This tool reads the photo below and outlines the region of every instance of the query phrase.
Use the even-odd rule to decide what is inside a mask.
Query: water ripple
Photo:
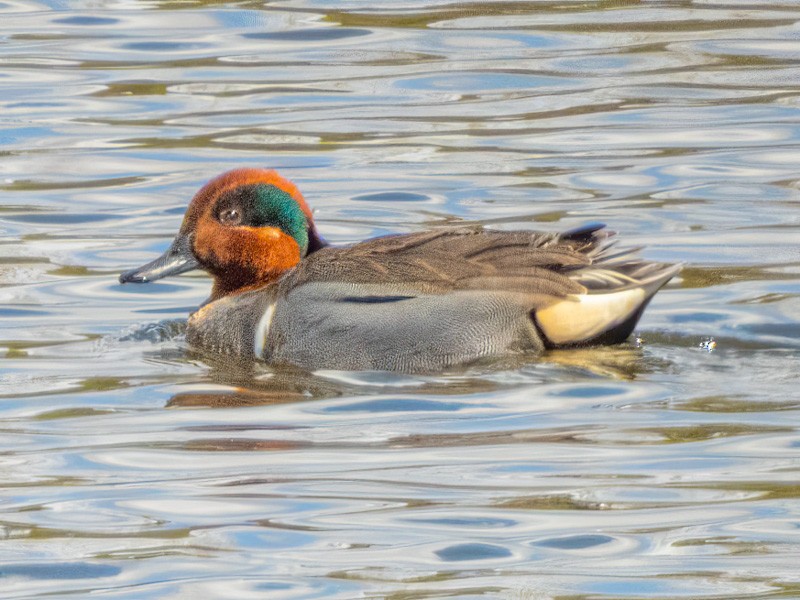
[[[793,597],[800,595],[796,580],[796,474],[800,223],[797,216],[798,164],[796,10],[792,2],[698,1],[690,4],[454,2],[443,0],[378,7],[355,1],[288,0],[278,4],[182,2],[52,5],[0,2],[0,151],[4,157],[0,182],[0,431],[0,576],[7,597],[110,595],[115,597],[324,598]],[[194,355],[182,339],[186,316],[209,295],[209,278],[192,275],[140,287],[118,284],[117,273],[155,257],[171,242],[189,198],[213,173],[238,166],[275,167],[299,184],[325,237],[336,243],[473,221],[492,228],[561,230],[601,219],[653,260],[685,263],[683,273],[654,299],[632,340],[618,347],[552,352],[426,376],[331,372],[309,373]]]

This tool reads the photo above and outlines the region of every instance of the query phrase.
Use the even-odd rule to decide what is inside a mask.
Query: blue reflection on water
[[[466,543],[451,546],[435,552],[442,560],[456,562],[454,561],[482,560],[509,557],[512,554],[510,550],[499,546],[481,543]]]
[[[464,403],[452,402],[444,402],[429,400],[424,400],[409,398],[395,398],[391,399],[382,399],[328,407],[323,410],[330,413],[344,412],[404,412],[427,411],[457,411],[472,407],[472,405]]]
[[[57,563],[0,565],[0,578],[16,576],[42,580],[53,579],[82,579],[108,577],[114,576],[122,572],[122,568],[113,565],[79,562],[75,563]]]
[[[615,538],[604,535],[590,535],[579,535],[546,539],[535,542],[534,545],[538,546],[568,550],[575,550],[584,549],[612,542]]]

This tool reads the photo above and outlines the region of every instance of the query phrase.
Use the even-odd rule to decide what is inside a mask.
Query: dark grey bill
[[[157,259],[138,268],[122,273],[119,277],[120,283],[145,283],[169,276],[176,275],[196,269],[201,267],[191,251],[191,239],[185,235],[178,235],[168,249]]]

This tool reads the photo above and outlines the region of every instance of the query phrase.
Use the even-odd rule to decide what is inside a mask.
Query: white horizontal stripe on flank
[[[267,308],[259,321],[255,331],[254,344],[254,353],[257,358],[263,358],[263,353],[265,348],[266,340],[269,330],[275,309],[275,303],[271,303]]]

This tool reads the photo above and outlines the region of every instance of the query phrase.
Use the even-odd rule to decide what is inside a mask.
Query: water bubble
[[[700,348],[708,352],[712,352],[716,349],[717,343],[712,336],[708,338],[704,338],[699,345]]]

